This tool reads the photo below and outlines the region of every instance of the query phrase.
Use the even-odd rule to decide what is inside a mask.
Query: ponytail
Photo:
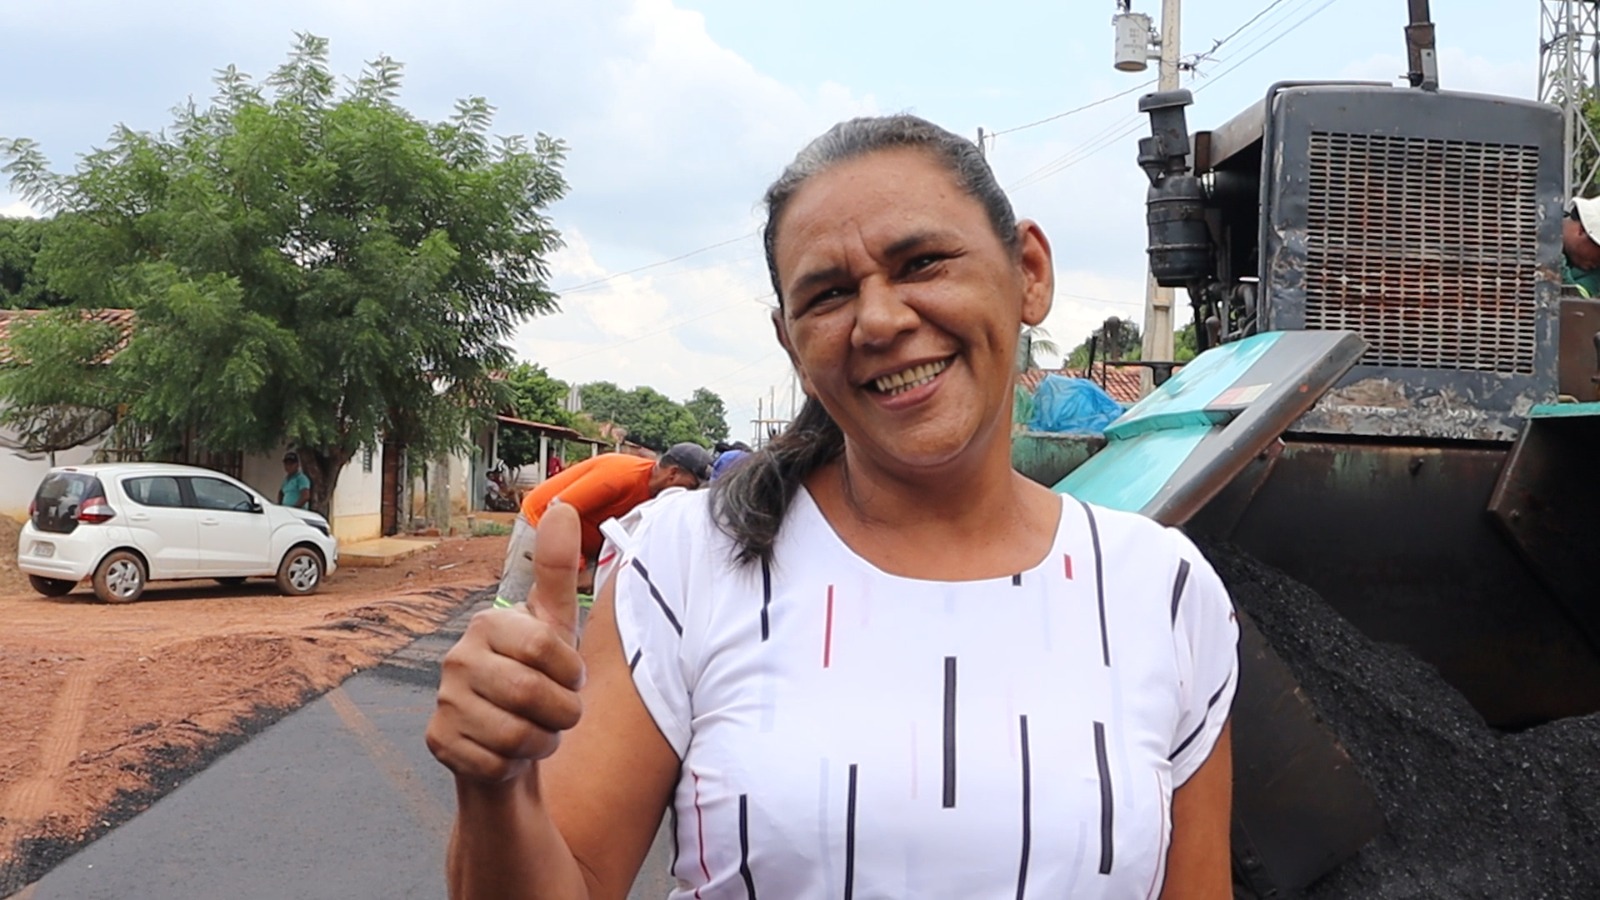
[[[740,564],[771,563],[777,536],[793,498],[808,476],[843,453],[843,433],[817,400],[808,397],[792,423],[780,434],[711,485],[713,514],[717,527],[736,542],[735,561]]]

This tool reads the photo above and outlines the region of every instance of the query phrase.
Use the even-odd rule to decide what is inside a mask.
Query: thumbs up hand
[[[570,506],[553,503],[540,519],[534,555],[536,582],[526,604],[507,609],[489,609],[476,614],[459,642],[444,657],[436,707],[425,736],[431,753],[460,778],[487,783],[507,781],[527,771],[531,764],[554,753],[562,732],[576,726],[583,708],[577,692],[584,681],[584,664],[576,648],[578,610],[576,585],[581,539],[578,515]]]

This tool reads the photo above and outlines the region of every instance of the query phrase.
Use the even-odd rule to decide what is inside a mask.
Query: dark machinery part
[[[1188,161],[1190,150],[1184,108],[1193,103],[1190,91],[1177,90],[1149,94],[1139,100],[1139,110],[1150,115],[1152,135],[1139,141],[1139,164],[1151,182],[1147,195],[1148,250],[1151,274],[1162,287],[1182,287],[1203,281],[1210,273],[1212,249],[1205,220],[1205,192],[1200,180],[1192,174]]]
[[[1593,599],[1600,549],[1591,524],[1600,496],[1593,458],[1600,436],[1600,301],[1561,296],[1564,133],[1559,111],[1543,103],[1440,91],[1435,38],[1427,0],[1407,0],[1408,89],[1383,84],[1279,82],[1254,106],[1212,131],[1183,134],[1186,94],[1160,92],[1140,100],[1153,128],[1139,146],[1139,164],[1150,180],[1147,207],[1152,272],[1160,285],[1188,288],[1200,350],[1267,332],[1354,331],[1370,346],[1361,363],[1285,430],[1271,459],[1235,478],[1194,514],[1188,528],[1198,536],[1227,541],[1317,591],[1331,607],[1376,641],[1401,645],[1435,668],[1495,726],[1513,728],[1600,710],[1600,612]],[[1247,734],[1250,719],[1271,722],[1280,683],[1236,709],[1238,739],[1253,755],[1236,780],[1236,873],[1259,897],[1294,888],[1354,851],[1372,819],[1318,790],[1314,779],[1253,767],[1300,756],[1272,742],[1306,736],[1287,711],[1267,735]],[[1308,809],[1327,828],[1305,826]],[[1591,406],[1551,406],[1564,397]],[[1265,655],[1256,673],[1277,671]]]

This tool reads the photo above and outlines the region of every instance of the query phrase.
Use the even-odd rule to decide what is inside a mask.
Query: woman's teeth
[[[925,384],[932,380],[949,365],[950,360],[946,359],[913,367],[903,371],[875,379],[874,384],[878,390],[892,396]]]

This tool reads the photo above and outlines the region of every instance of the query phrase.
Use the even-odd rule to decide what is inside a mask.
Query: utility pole
[[[1148,274],[1141,355],[1143,360],[1166,361],[1174,359],[1174,289],[1159,287],[1153,276]],[[1180,31],[1181,19],[1180,0],[1163,0],[1160,30],[1156,40],[1159,51],[1158,89],[1163,92],[1180,88]],[[1153,385],[1149,369],[1143,369],[1142,376],[1146,394]]]
[[[1582,113],[1589,89],[1600,83],[1600,5],[1594,0],[1541,0],[1540,57],[1538,99],[1562,108],[1564,132],[1566,197],[1584,193],[1600,171],[1600,140]]]

